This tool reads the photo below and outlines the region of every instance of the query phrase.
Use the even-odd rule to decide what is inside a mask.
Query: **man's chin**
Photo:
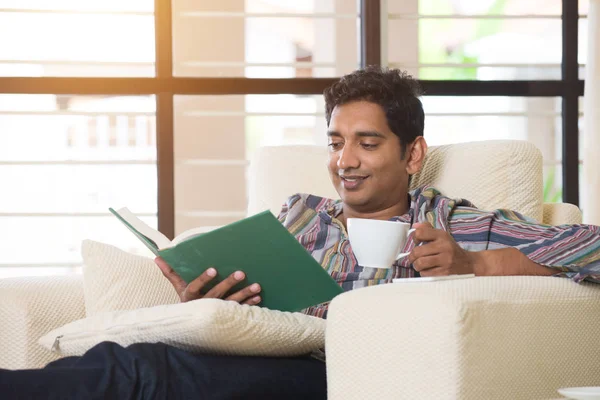
[[[340,197],[343,203],[353,208],[361,208],[369,204],[369,197],[366,193],[350,192],[344,190],[340,193]]]

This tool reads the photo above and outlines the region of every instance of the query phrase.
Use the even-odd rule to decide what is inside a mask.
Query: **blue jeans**
[[[160,343],[152,344],[147,343],[137,344],[124,348],[112,342],[105,342],[99,344],[80,357],[69,357],[50,363],[44,369],[30,370],[0,370],[0,399],[215,399],[326,399],[326,386],[325,363],[308,357],[281,358],[202,355],[194,354]]]

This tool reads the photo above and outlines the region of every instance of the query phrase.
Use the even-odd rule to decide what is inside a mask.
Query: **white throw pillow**
[[[126,346],[139,342],[152,343],[160,342],[193,352],[206,352],[216,354],[258,356],[290,356],[306,354],[324,347],[325,320],[299,313],[284,312],[217,299],[201,299],[192,302],[159,306],[130,311],[119,311],[90,317],[73,322],[50,332],[38,340],[41,345],[64,356],[81,355],[95,345],[104,341],[110,341]]]
[[[158,267],[151,258],[130,254],[114,246],[90,240],[84,240],[82,244],[83,272],[83,282],[86,313],[88,317],[111,311],[124,310],[131,310],[159,305],[180,303],[179,297],[170,283],[162,274]]]

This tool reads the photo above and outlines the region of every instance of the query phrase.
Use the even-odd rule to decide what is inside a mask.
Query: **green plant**
[[[475,64],[479,62],[478,58],[466,54],[465,47],[466,43],[461,43],[450,50],[435,44],[440,36],[454,28],[455,21],[451,19],[424,20],[419,23],[419,62],[424,63],[442,63]],[[418,75],[421,79],[444,80],[477,80],[477,67],[468,67],[466,68],[421,68]],[[475,21],[474,34],[469,39],[469,43],[501,32],[504,21],[500,19],[481,19]],[[451,3],[446,0],[419,0],[419,12],[423,14],[452,14],[454,10]],[[507,0],[495,0],[485,14],[496,15],[503,15]]]
[[[556,203],[562,201],[562,188],[556,188],[555,184],[556,178],[556,168],[551,168],[544,182],[543,197],[545,203]]]

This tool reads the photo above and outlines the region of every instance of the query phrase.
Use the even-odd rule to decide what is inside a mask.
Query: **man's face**
[[[383,108],[377,104],[365,101],[357,101],[334,107],[328,129],[328,142],[329,150],[328,167],[331,180],[344,203],[357,211],[366,212],[375,212],[394,205],[407,194],[408,181],[407,162],[403,160],[400,140],[389,128]]]

